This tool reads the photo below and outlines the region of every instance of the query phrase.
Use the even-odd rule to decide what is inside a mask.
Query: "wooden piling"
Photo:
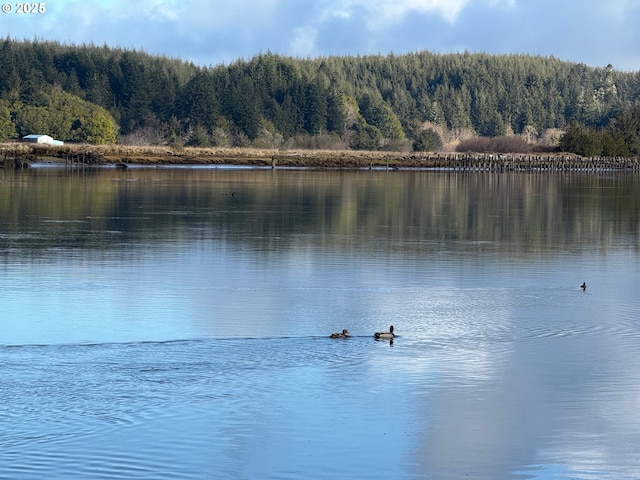
[[[425,168],[442,169],[457,171],[523,172],[538,171],[558,172],[567,171],[584,171],[588,172],[622,170],[640,171],[640,162],[639,158],[601,157],[583,157],[572,155],[492,154],[464,154],[454,153],[442,155],[438,154],[426,155],[408,165],[413,167],[420,166],[415,163],[422,164]]]

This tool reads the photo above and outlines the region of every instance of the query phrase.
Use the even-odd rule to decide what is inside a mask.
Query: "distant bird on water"
[[[349,333],[347,329],[343,329],[341,333],[332,333],[330,336],[330,338],[335,338],[333,339],[342,338],[347,338],[349,335]]]
[[[581,286],[582,290],[585,291],[587,287],[586,282],[583,282]]]
[[[388,332],[375,332],[374,334],[374,338],[379,339],[393,339],[395,335],[394,334],[394,329],[393,325],[391,325]]]

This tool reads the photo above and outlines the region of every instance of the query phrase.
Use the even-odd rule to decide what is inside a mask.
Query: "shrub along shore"
[[[131,165],[150,166],[173,165],[237,165],[276,168],[280,167],[326,169],[359,169],[368,168],[403,169],[439,169],[497,171],[574,171],[623,170],[640,171],[640,160],[637,156],[632,158],[610,157],[584,157],[564,153],[508,154],[433,152],[404,152],[313,150],[279,150],[244,148],[187,148],[173,149],[166,147],[139,147],[119,145],[74,145],[52,146],[32,144],[6,143],[0,145],[0,154],[4,167],[24,168],[36,164],[63,164],[69,166],[114,166],[125,167]]]

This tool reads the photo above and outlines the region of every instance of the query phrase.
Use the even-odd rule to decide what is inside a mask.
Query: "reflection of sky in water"
[[[337,260],[318,255],[277,256],[265,264],[247,252],[207,244],[160,254],[138,258],[132,267],[105,260],[3,267],[15,295],[29,284],[29,302],[5,302],[6,318],[21,318],[2,329],[7,343],[88,343],[218,337],[290,337],[292,342],[304,341],[347,326],[354,336],[350,353],[356,355],[356,364],[333,371],[313,362],[286,366],[275,374],[266,374],[265,403],[248,422],[252,431],[243,450],[234,454],[249,461],[242,473],[251,476],[264,471],[280,472],[273,458],[286,465],[291,476],[318,469],[355,478],[370,458],[395,458],[375,469],[380,478],[432,471],[438,478],[459,478],[469,474],[481,478],[508,478],[519,465],[532,465],[526,474],[536,478],[614,478],[635,463],[636,410],[640,385],[635,374],[640,366],[635,349],[639,327],[624,293],[593,281],[586,293],[573,286],[561,288],[564,265],[549,273],[549,284],[539,285],[539,273],[525,264],[518,269],[431,262],[427,275],[410,259],[353,258]],[[399,336],[393,345],[370,340],[371,332],[394,323]],[[457,287],[453,274],[477,279]],[[324,458],[341,458],[339,466],[324,466]],[[617,277],[635,276],[635,267]],[[613,298],[603,303],[601,296],[606,293]]]

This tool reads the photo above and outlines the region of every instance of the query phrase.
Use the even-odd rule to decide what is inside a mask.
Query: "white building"
[[[34,134],[23,136],[22,140],[23,142],[32,143],[44,144],[53,145],[62,145],[65,143],[62,141],[53,139],[51,136],[46,135]]]

